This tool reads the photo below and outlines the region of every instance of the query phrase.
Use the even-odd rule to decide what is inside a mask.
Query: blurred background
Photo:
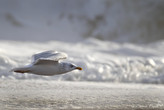
[[[164,50],[163,52],[164,44],[164,0],[0,0],[0,78],[15,79],[36,79],[78,81],[93,81],[106,82],[147,83],[164,84]],[[30,56],[35,53],[46,50],[55,50],[65,52],[69,55],[68,60],[84,68],[83,72],[74,71],[65,75],[49,77],[45,77],[27,74],[23,75],[9,72],[9,70],[15,67],[25,65],[30,63]]]
[[[33,41],[48,41],[52,40],[69,41],[79,41],[88,38],[96,38],[100,40],[106,40],[122,42],[147,43],[158,41],[163,39],[164,31],[164,0],[123,0],[125,1],[117,0],[68,0],[9,0],[0,0],[0,39],[5,40]]]

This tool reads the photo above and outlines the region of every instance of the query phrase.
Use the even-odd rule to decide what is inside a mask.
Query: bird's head
[[[82,68],[75,65],[71,63],[62,63],[62,66],[66,72],[68,72],[74,70],[82,70]]]

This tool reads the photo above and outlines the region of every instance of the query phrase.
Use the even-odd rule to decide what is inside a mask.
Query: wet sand
[[[57,81],[25,80],[0,80],[0,110],[56,110],[60,109],[77,110],[86,110],[90,109],[97,110],[138,110],[164,110],[164,86],[160,85],[154,85],[132,84],[126,84],[104,83],[81,82],[71,82]]]

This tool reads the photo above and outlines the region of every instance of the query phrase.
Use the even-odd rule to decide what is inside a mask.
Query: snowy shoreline
[[[0,109],[5,109],[9,110],[11,109],[22,110],[20,109],[27,110],[38,110],[45,109],[43,110],[56,109],[98,109],[119,110],[119,109],[123,110],[142,109],[147,110],[151,109],[155,110],[156,109],[161,110],[159,109],[164,109],[164,86],[160,85],[155,85],[131,84],[107,83],[77,82],[55,81],[32,80],[0,80]]]

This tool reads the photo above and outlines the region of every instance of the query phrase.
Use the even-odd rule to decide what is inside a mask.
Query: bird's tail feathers
[[[14,68],[11,70],[10,71],[10,72],[23,73],[29,73],[30,71],[30,70],[26,68],[21,67],[19,68]]]

